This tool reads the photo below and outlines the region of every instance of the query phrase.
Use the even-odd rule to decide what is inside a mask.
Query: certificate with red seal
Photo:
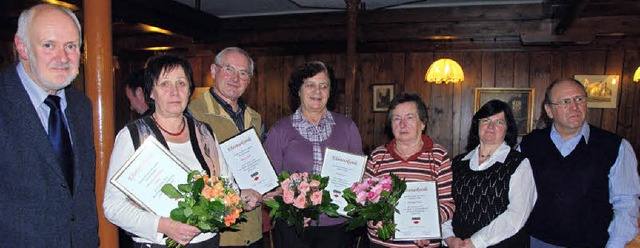
[[[435,239],[441,239],[441,233],[436,182],[434,181],[426,181],[424,182],[407,182],[407,188],[399,200],[396,209],[398,210],[394,215],[394,223],[397,225],[396,228],[394,240],[412,240]]]
[[[278,186],[278,178],[257,134],[255,129],[251,128],[227,140],[220,144],[222,154],[238,185],[242,189],[252,189],[263,194]]]
[[[344,216],[348,216],[344,209],[348,204],[342,196],[343,190],[352,186],[356,182],[361,182],[366,164],[366,156],[345,152],[329,148],[326,148],[321,173],[321,177],[329,177],[329,181],[327,187],[325,188],[330,194],[333,203],[339,206],[337,212]]]

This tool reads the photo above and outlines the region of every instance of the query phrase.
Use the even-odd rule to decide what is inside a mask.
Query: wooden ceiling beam
[[[557,10],[561,13],[554,13],[554,17],[560,18],[556,27],[553,34],[560,35],[564,34],[567,30],[580,14],[587,4],[588,4],[589,0],[577,0],[572,2],[566,6],[565,4],[566,8],[561,8]]]
[[[172,0],[155,0],[151,1],[145,0],[112,0],[113,16],[114,23],[119,21],[133,24],[138,23],[142,23],[162,28],[177,33],[191,37],[197,40],[205,40],[209,37],[218,35],[218,28],[221,23],[221,19]]]

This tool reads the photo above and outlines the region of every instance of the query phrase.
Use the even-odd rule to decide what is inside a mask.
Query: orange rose
[[[240,200],[240,197],[234,194],[229,194],[224,196],[225,204],[225,206],[233,206],[239,204]]]

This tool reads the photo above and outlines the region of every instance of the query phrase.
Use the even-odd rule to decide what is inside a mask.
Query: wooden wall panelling
[[[461,66],[462,66],[465,74],[465,80],[461,85],[459,101],[460,101],[459,119],[454,119],[454,122],[460,122],[459,134],[460,139],[457,149],[454,145],[452,153],[459,154],[466,151],[467,139],[472,118],[475,112],[474,110],[475,98],[475,87],[481,87],[482,73],[482,52],[470,52],[464,54]]]
[[[620,103],[620,92],[622,81],[623,72],[624,52],[623,50],[611,50],[607,52],[605,70],[604,74],[611,75],[619,75],[618,88],[618,100],[616,104],[616,108],[607,108],[602,110],[602,116],[601,127],[604,129],[614,133],[616,132],[617,115],[618,107]]]
[[[530,66],[531,54],[528,52],[515,52],[514,57],[514,67],[513,87],[520,88],[530,88],[529,81]]]
[[[495,57],[495,87],[514,87],[514,56],[515,56],[514,52],[506,51],[504,52],[496,52]]]
[[[384,135],[384,113],[374,113],[372,110],[372,106],[373,90],[372,85],[376,84],[389,83],[389,78],[384,78],[385,75],[379,71],[379,57],[374,54],[359,54],[359,58],[357,63],[359,67],[359,73],[360,83],[368,86],[361,91],[362,99],[361,105],[368,106],[361,110],[359,117],[359,123],[358,127],[361,133],[364,134],[363,140],[363,144],[368,144],[363,147],[364,150],[372,150],[385,142]]]
[[[495,87],[495,73],[496,69],[495,56],[495,52],[483,52],[482,61],[481,66],[482,64],[482,83],[482,87]]]
[[[535,90],[534,113],[534,121],[536,128],[540,117],[544,110],[542,106],[544,100],[544,96],[546,89],[552,80],[553,80],[550,71],[556,65],[553,65],[553,59],[554,55],[550,52],[533,52],[531,55],[529,83],[529,86]]]
[[[453,106],[453,90],[454,86],[451,84],[441,84],[431,86],[431,98],[426,101],[429,114],[429,120],[427,126],[427,132],[434,142],[442,145],[449,151],[451,151],[453,146],[453,116],[452,112]],[[434,58],[450,57],[449,53],[435,53]]]
[[[461,108],[462,108],[461,103],[462,101],[461,94],[464,82],[460,82],[462,83],[452,84],[451,95],[452,103],[451,119],[452,123],[451,142],[452,143],[449,149],[450,156],[454,156],[460,153],[460,149],[461,131],[463,129],[460,120],[463,118]],[[456,61],[462,66],[464,63],[464,55],[461,53],[451,54],[451,58]]]
[[[617,124],[616,133],[626,138],[633,146],[636,153],[636,157],[640,159],[640,136],[637,131],[640,130],[640,84],[632,81],[634,72],[640,65],[640,50],[627,50],[624,55],[623,78],[621,87],[620,104],[618,107],[619,111]]]
[[[265,120],[265,125],[271,126],[277,122],[280,119],[285,116],[285,109],[288,105],[284,99],[289,99],[284,97],[288,94],[288,87],[286,83],[284,83],[283,62],[283,57],[271,57],[269,63],[265,64],[261,64],[261,69],[260,78],[258,87],[260,96],[258,104],[265,106],[264,111],[262,115]]]
[[[405,70],[405,80],[401,89],[397,89],[396,94],[401,92],[410,93],[415,93],[421,96],[421,97],[427,106],[429,115],[429,120],[426,129],[426,134],[430,136],[436,133],[431,130],[433,128],[430,124],[433,119],[431,108],[432,88],[440,86],[432,83],[428,83],[424,81],[425,74],[428,68],[437,58],[433,53],[408,53],[407,56]]]
[[[254,60],[255,69],[254,74],[242,97],[245,100],[246,104],[261,114],[263,120],[266,124],[265,106],[260,104],[262,98],[266,98],[265,94],[260,93],[261,81],[267,80],[262,74],[264,69],[264,65],[268,64],[272,60],[261,58],[259,59],[253,58]]]
[[[568,51],[566,59],[564,62],[563,73],[564,77],[573,78],[574,75],[579,74],[602,74],[604,71],[604,60],[605,58],[604,53],[601,58],[596,58],[594,52],[590,51]],[[587,121],[592,125],[599,127],[601,126],[601,114],[602,110],[594,108],[589,108],[587,112]],[[597,61],[591,61],[595,59],[600,60],[601,65],[598,65]]]
[[[435,60],[435,59],[432,53],[408,53],[407,56],[405,70],[405,79],[401,87],[396,88],[396,94],[401,92],[414,93],[419,93],[425,102],[430,98],[430,91],[427,89],[430,88],[432,84],[430,83],[426,83],[424,79],[426,71],[429,67]]]
[[[205,74],[203,67],[203,62],[201,57],[193,56],[191,57],[187,57],[187,59],[192,69],[194,84],[197,87],[206,86],[203,77]]]

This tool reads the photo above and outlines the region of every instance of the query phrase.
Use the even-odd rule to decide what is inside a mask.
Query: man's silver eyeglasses
[[[248,72],[244,70],[238,70],[232,66],[230,65],[224,66],[218,65],[220,64],[215,64],[216,66],[220,68],[224,75],[227,76],[237,75],[239,79],[244,80],[248,80],[252,75]]]
[[[578,96],[571,98],[567,98],[563,99],[558,102],[554,103],[555,102],[550,102],[551,105],[555,105],[561,108],[566,108],[570,106],[571,106],[572,102],[574,102],[579,105],[586,103],[587,99],[587,96],[581,95],[582,96]]]
[[[497,126],[502,127],[504,127],[503,128],[507,126],[507,122],[505,120],[501,119],[492,120],[489,118],[483,118],[478,120],[481,125],[488,125],[492,123]]]

